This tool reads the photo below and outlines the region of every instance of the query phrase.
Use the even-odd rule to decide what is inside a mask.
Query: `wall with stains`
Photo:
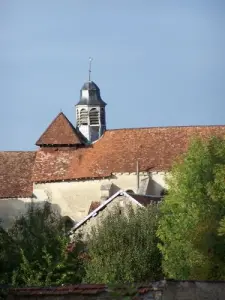
[[[136,173],[117,173],[106,179],[93,180],[71,181],[60,182],[42,183],[34,184],[33,189],[33,198],[20,198],[0,199],[0,219],[4,227],[8,228],[17,217],[25,212],[28,204],[32,201],[36,203],[42,202],[47,200],[60,210],[59,211],[62,216],[69,216],[74,222],[78,222],[83,219],[87,215],[92,201],[104,201],[122,188],[124,191],[131,190],[136,193],[137,191],[137,177]],[[166,173],[162,172],[146,173],[141,172],[139,178],[139,187],[149,178],[148,186],[145,194],[160,195],[161,190],[166,187],[165,180]]]
[[[43,192],[47,195],[50,202],[57,205],[61,208],[61,214],[64,216],[68,216],[77,222],[83,219],[88,213],[92,201],[100,201],[104,192],[105,199],[110,197],[116,192],[121,189],[126,190],[133,190],[136,194],[137,188],[137,177],[135,173],[117,173],[112,175],[112,177],[108,179],[95,180],[77,181],[63,182],[47,183],[35,184],[34,189],[35,194]],[[166,187],[165,182],[165,173],[162,172],[158,173],[153,173],[149,175],[148,173],[140,173],[140,183],[149,176],[151,177],[149,184],[148,194],[155,195],[160,195],[161,190]],[[114,185],[110,190],[107,198],[107,193],[100,188],[112,184]]]

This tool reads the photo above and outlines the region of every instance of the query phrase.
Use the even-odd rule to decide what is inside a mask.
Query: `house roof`
[[[76,300],[80,297],[83,299],[88,299],[90,295],[90,299],[95,299],[99,296],[101,300],[104,299],[104,295],[99,295],[104,293],[106,299],[110,299],[109,294],[112,288],[104,284],[80,284],[78,285],[69,285],[54,287],[37,287],[17,288],[13,288],[9,289],[9,297],[13,299],[21,299],[21,297],[28,297],[32,299],[36,297],[42,296],[43,299],[46,299],[45,296],[49,297],[54,296],[59,296],[60,298],[64,296],[66,300],[67,295],[69,299],[73,294]],[[135,285],[137,296],[141,296],[141,298],[146,294],[152,291],[157,292],[161,292],[166,286],[167,281],[160,281],[156,282],[152,282],[145,284],[137,284]],[[129,295],[129,291],[126,286],[116,287],[114,291],[120,292],[124,297]]]
[[[47,145],[78,145],[82,144],[81,138],[79,134],[71,123],[63,113],[61,111],[41,136],[36,143],[36,145],[40,146]]]
[[[122,172],[136,172],[136,164],[138,159],[140,171],[165,171],[169,170],[176,159],[187,150],[189,144],[191,139],[196,136],[206,138],[214,135],[223,137],[225,134],[225,126],[192,126],[188,127],[169,127],[147,128],[109,130],[108,129],[99,140],[91,145],[85,147],[69,150],[55,151],[55,149],[42,149],[37,152],[36,160],[33,175],[33,182],[41,182],[67,180],[91,178],[98,178],[109,177],[113,173]]]
[[[67,180],[86,179],[110,177],[112,173],[123,172],[136,172],[136,163],[138,159],[140,171],[165,171],[170,170],[173,162],[182,154],[186,151],[191,139],[196,136],[207,138],[214,135],[223,137],[225,134],[225,126],[207,126],[173,127],[146,128],[128,129],[108,130],[104,134],[98,141],[90,145],[69,148],[61,147],[57,147],[58,143],[74,144],[79,146],[82,141],[77,137],[77,133],[71,129],[75,129],[64,115],[61,112],[56,119],[58,124],[52,131],[54,134],[49,138],[49,131],[51,134],[51,129],[47,129],[46,134],[44,133],[37,143],[41,145],[53,144],[57,146],[48,148],[42,147],[36,152],[0,152],[0,198],[21,197],[29,197],[32,193],[32,182],[49,182]],[[68,130],[68,134],[63,135],[63,125],[61,128],[60,123],[65,125]]]
[[[160,199],[161,201],[161,197],[148,196],[142,195],[129,194],[126,192],[122,190],[120,190],[118,191],[108,199],[101,204],[97,206],[97,204],[95,210],[91,210],[91,206],[90,205],[89,213],[86,217],[75,225],[70,231],[71,234],[76,230],[86,223],[88,220],[95,216],[101,210],[105,209],[109,203],[119,196],[124,196],[130,201],[136,204],[141,207],[146,206],[149,204],[153,203],[156,201],[157,203]]]
[[[33,192],[33,184],[31,180],[33,165],[35,160],[36,152],[18,152],[0,152],[0,198],[13,198],[18,197],[24,198],[31,197]]]
[[[127,193],[129,195],[134,199],[138,201],[141,205],[146,206],[153,203],[161,201],[163,197],[154,196],[148,195],[143,195]],[[101,202],[97,201],[92,201],[90,206],[88,214],[90,214],[91,213],[101,205]]]
[[[132,194],[128,194],[137,201],[144,206],[146,206],[153,203],[157,203],[161,201],[163,197],[161,196],[144,195]]]

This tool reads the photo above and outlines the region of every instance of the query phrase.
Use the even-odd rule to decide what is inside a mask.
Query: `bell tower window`
[[[80,114],[80,123],[79,121],[80,125],[88,125],[88,113],[86,109],[81,109]]]
[[[97,109],[96,108],[92,108],[89,113],[90,123],[90,125],[99,125],[99,114]]]
[[[101,108],[101,124],[104,125],[105,125],[105,109],[103,108]]]

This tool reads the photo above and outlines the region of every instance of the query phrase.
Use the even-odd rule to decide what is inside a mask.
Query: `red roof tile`
[[[56,181],[91,178],[98,178],[109,177],[112,173],[121,172],[136,172],[136,162],[138,158],[140,171],[163,171],[169,170],[172,164],[180,155],[186,151],[192,137],[199,136],[205,138],[213,135],[224,136],[225,132],[225,126],[196,126],[191,127],[173,127],[128,129],[112,130],[106,131],[104,135],[96,142],[90,146],[74,148],[42,148],[36,152],[0,152],[0,198],[30,197],[32,194],[32,184],[31,180],[35,182]],[[57,117],[60,119],[65,119],[63,113]],[[74,134],[74,144],[76,136]],[[62,143],[62,140],[57,142]]]
[[[225,134],[225,126],[193,126],[189,127],[170,127],[148,128],[130,129],[108,130],[104,134],[97,142],[85,148],[57,151],[54,149],[42,149],[38,151],[33,174],[33,182],[55,181],[90,178],[100,178],[109,176],[113,173],[120,172],[136,172],[136,163],[138,159],[140,171],[165,171],[170,169],[173,163],[180,155],[186,151],[192,138],[198,136],[203,138],[207,138],[214,135],[223,137]]]
[[[101,205],[101,203],[96,201],[92,201],[90,206],[88,214],[90,214],[90,213]]]
[[[0,152],[0,198],[31,197],[33,192],[33,184],[31,180],[33,166],[35,158],[36,152]]]
[[[63,113],[62,112],[58,114],[58,115],[52,122],[36,143],[36,145],[40,146],[45,145],[77,145],[82,144],[81,138],[79,134],[74,127]]]

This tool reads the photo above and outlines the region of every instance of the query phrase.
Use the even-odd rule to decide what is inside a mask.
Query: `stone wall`
[[[62,300],[101,300],[105,299],[111,300],[115,299],[152,300],[225,300],[225,281],[221,282],[191,281],[162,281],[160,282],[153,282],[146,285],[140,285],[133,287],[126,286],[118,289],[113,289],[103,285],[80,285],[50,288],[31,288],[10,290],[7,300],[51,300],[55,299]]]

